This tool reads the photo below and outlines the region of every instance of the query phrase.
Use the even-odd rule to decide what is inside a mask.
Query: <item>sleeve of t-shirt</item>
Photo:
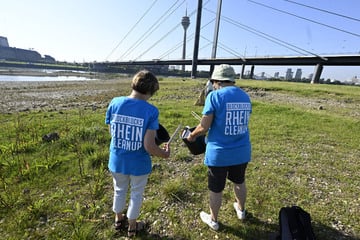
[[[110,103],[107,109],[105,119],[105,124],[110,124],[111,116],[111,103]]]
[[[116,101],[118,101],[119,98],[113,98],[110,102],[107,109],[105,119],[105,124],[110,124],[111,119],[113,112],[113,108]]]
[[[214,111],[213,101],[214,97],[214,92],[210,92],[208,96],[206,98],[202,112],[203,115],[208,115],[213,113]]]
[[[159,112],[157,108],[154,108],[154,111],[152,115],[149,120],[149,125],[148,129],[155,130],[159,129],[159,122],[158,118],[159,116]]]

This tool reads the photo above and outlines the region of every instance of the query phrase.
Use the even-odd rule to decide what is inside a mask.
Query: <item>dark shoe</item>
[[[130,229],[130,228],[129,226],[128,233],[128,237],[135,237],[138,232],[144,230],[145,228],[145,223],[142,221],[138,221],[140,222],[136,222],[136,228],[134,229]]]
[[[122,214],[122,219],[120,220],[115,221],[114,226],[115,230],[119,230],[124,227],[126,222],[127,218],[125,214]]]

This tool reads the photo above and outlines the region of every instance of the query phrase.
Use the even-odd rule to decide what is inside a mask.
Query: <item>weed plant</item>
[[[279,231],[278,214],[282,206],[299,205],[311,214],[315,233],[318,239],[360,239],[360,179],[359,175],[360,143],[360,90],[356,87],[242,80],[236,83],[250,93],[253,101],[253,111],[250,128],[253,147],[253,157],[247,171],[248,196],[247,201],[247,220],[242,223],[238,220],[232,206],[234,200],[230,182],[226,186],[219,218],[221,229],[215,233],[200,221],[199,214],[201,210],[208,211],[207,169],[203,164],[203,155],[192,156],[178,136],[171,144],[172,156],[168,159],[153,158],[153,170],[150,176],[140,217],[148,222],[147,233],[141,233],[137,239],[268,239],[271,234]],[[0,138],[0,234],[2,239],[122,239],[126,232],[117,232],[113,229],[112,196],[112,181],[107,169],[108,151],[110,137],[104,121],[106,108],[94,109],[75,107],[68,110],[25,112],[0,115],[2,126]],[[160,91],[149,100],[160,109],[160,122],[171,134],[179,124],[193,126],[199,122],[191,116],[191,111],[201,114],[202,106],[193,105],[206,80],[160,78]],[[109,102],[113,96],[129,94],[129,81],[121,81],[111,94],[97,95],[97,99]],[[60,137],[57,141],[44,142],[41,136],[56,131]],[[329,104],[325,109],[310,107],[303,102],[316,102],[322,100]],[[274,98],[270,102],[266,97],[271,93]]]

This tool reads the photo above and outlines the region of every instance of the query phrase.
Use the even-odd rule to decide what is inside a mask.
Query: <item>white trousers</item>
[[[129,186],[130,186],[130,199],[128,209],[126,214],[128,219],[137,219],[140,213],[140,209],[143,201],[143,195],[145,187],[147,183],[148,178],[149,174],[140,176],[126,175],[112,172],[114,189],[113,208],[114,213],[120,213],[125,209],[126,203],[126,199]]]

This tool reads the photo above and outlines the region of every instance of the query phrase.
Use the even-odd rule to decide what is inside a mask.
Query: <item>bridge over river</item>
[[[128,65],[192,65],[194,70],[194,64],[196,64],[195,69],[196,70],[198,65],[209,66],[211,70],[214,65],[222,64],[226,64],[242,66],[241,77],[244,75],[244,70],[246,66],[251,66],[250,78],[253,78],[254,72],[256,66],[289,66],[293,65],[298,66],[314,66],[314,72],[313,77],[311,80],[312,83],[318,83],[324,66],[360,66],[360,55],[341,55],[339,56],[293,56],[289,57],[285,56],[281,57],[263,57],[241,58],[218,58],[214,59],[180,60],[164,60],[154,59],[150,61],[135,61],[115,62],[97,63],[97,65],[115,66]],[[192,73],[192,77],[196,78],[196,71]]]

